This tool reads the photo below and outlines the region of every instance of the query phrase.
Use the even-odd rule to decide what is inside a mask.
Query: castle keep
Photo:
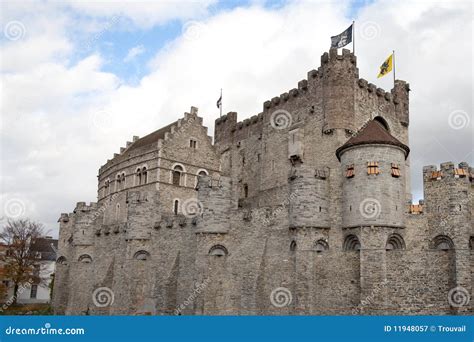
[[[235,111],[215,120],[214,144],[195,107],[181,119],[142,138],[135,137],[98,170],[98,203],[79,202],[72,213],[61,214],[59,244],[53,303],[56,313],[73,315],[90,314],[276,315],[353,314],[466,314],[473,311],[472,291],[474,278],[473,169],[465,163],[423,167],[424,201],[412,205],[410,192],[409,121],[409,84],[398,79],[391,91],[385,91],[359,77],[355,55],[347,50],[331,50],[321,56],[321,66],[299,82],[297,87],[265,102],[261,113],[239,123]]]

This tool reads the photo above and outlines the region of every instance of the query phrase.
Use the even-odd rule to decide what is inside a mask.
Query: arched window
[[[224,246],[220,245],[214,245],[209,251],[209,255],[211,256],[215,256],[220,257],[229,255],[227,250]]]
[[[136,171],[136,180],[135,185],[140,185],[141,183],[141,170],[139,167]]]
[[[403,238],[401,235],[394,233],[389,236],[386,243],[386,251],[397,250],[401,250],[405,249],[405,243]]]
[[[67,265],[67,261],[66,257],[62,256],[61,256],[57,259],[56,263],[59,265]]]
[[[182,185],[182,181],[181,180],[184,170],[184,169],[181,165],[177,165],[173,167],[172,174],[172,184],[178,186]]]
[[[433,240],[433,247],[437,250],[444,250],[442,251],[450,250],[454,249],[454,244],[452,240],[448,236],[444,235],[437,235]]]
[[[136,260],[140,260],[144,261],[149,259],[150,258],[150,254],[147,251],[141,250],[135,253],[133,258]]]
[[[346,237],[343,244],[343,250],[346,251],[358,251],[362,248],[361,247],[359,240],[356,235],[352,235],[353,234],[346,236]]]
[[[142,169],[142,178],[141,176],[143,184],[147,184],[148,179],[147,178],[147,169],[148,168],[144,167]]]
[[[115,191],[119,191],[121,186],[121,177],[119,173],[116,177]]]
[[[178,214],[179,210],[179,200],[177,199],[175,199],[173,205],[173,212],[176,216]]]
[[[91,256],[87,254],[82,254],[84,255],[81,255],[78,259],[79,262],[84,263],[90,263],[92,262],[92,258]]]
[[[248,198],[248,184],[244,184],[243,191],[244,189],[244,198]]]
[[[292,242],[291,240],[290,246],[290,250],[291,252],[295,252],[297,248],[297,244],[295,240],[293,240]]]
[[[201,170],[198,170],[195,183],[195,186],[197,186],[199,179],[199,177],[204,176],[208,176],[208,174],[207,170],[203,169],[199,169]]]
[[[328,244],[325,240],[321,239],[317,241],[316,240],[315,246],[315,250],[317,253],[321,253],[328,250],[329,248]]]
[[[381,124],[387,131],[391,130],[389,128],[389,126],[386,120],[380,116],[378,116],[374,118],[374,120]]]

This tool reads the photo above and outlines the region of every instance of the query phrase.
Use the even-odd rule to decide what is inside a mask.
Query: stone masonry
[[[411,204],[409,169],[409,84],[397,79],[392,91],[385,91],[359,77],[356,58],[349,50],[331,50],[321,56],[321,64],[294,88],[265,102],[261,113],[239,122],[235,111],[216,119],[213,143],[195,106],[181,119],[142,138],[135,137],[98,170],[98,203],[79,202],[72,213],[61,214],[59,244],[53,303],[56,314],[147,315],[247,315],[392,314],[473,314],[474,304],[470,299],[474,287],[473,168],[463,162],[457,165],[450,163],[424,167],[424,202]]]

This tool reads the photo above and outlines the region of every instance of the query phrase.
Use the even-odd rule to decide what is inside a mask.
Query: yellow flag
[[[392,72],[393,64],[393,52],[384,62],[380,67],[380,71],[378,75],[378,78],[382,77],[389,73],[391,70]]]

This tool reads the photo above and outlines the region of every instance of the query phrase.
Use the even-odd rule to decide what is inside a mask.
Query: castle
[[[261,113],[239,123],[235,111],[219,118],[215,122],[214,144],[195,107],[181,119],[142,138],[135,137],[98,170],[98,203],[78,202],[72,214],[61,214],[58,256],[54,288],[53,306],[57,314],[218,315],[419,314],[468,314],[473,312],[472,290],[474,286],[473,169],[465,163],[423,167],[424,201],[412,205],[410,192],[409,123],[409,84],[396,79],[393,90],[387,92],[359,77],[356,58],[349,50],[331,50],[321,56],[321,66],[299,82],[297,87],[265,102]]]

